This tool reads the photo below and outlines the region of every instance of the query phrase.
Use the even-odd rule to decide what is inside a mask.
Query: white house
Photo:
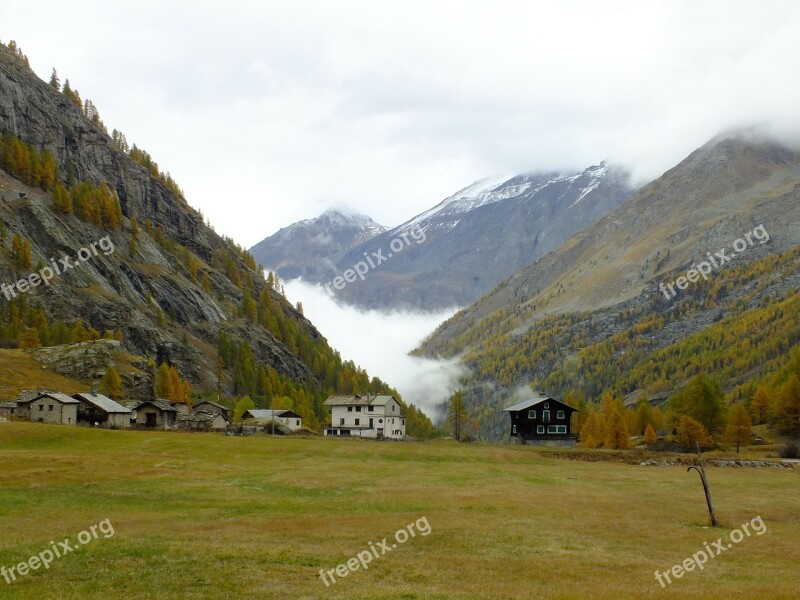
[[[302,428],[302,417],[290,410],[282,409],[249,409],[243,415],[243,419],[247,420],[251,419],[255,419],[265,423],[273,420],[286,426],[291,431],[295,431]]]
[[[364,395],[346,396],[336,395],[328,398],[324,404],[330,407],[331,415],[331,424],[325,427],[325,436],[355,436],[368,438],[389,439],[401,439],[405,437],[406,427],[406,419],[401,414],[401,405],[394,397],[385,395]]]

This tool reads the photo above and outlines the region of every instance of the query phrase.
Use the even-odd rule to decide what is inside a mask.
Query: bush
[[[796,459],[800,458],[800,448],[797,443],[793,442],[789,442],[784,446],[780,449],[779,454],[781,458],[788,459]]]

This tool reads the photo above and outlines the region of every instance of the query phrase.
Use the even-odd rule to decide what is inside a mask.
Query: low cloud
[[[432,313],[388,312],[365,310],[339,304],[319,287],[298,281],[284,283],[287,298],[293,303],[302,302],[304,313],[326,338],[331,346],[338,350],[345,360],[351,360],[398,390],[405,402],[415,404],[433,419],[440,418],[437,407],[450,396],[465,368],[456,362],[413,357],[407,354],[412,350],[443,321],[455,313],[457,308]]]

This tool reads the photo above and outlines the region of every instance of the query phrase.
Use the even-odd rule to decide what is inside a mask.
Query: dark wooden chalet
[[[571,416],[577,409],[563,402],[547,396],[539,395],[505,408],[503,412],[509,412],[511,419],[511,438],[517,438],[523,443],[529,442],[538,443],[552,442],[567,445],[571,445],[577,437],[571,431]]]

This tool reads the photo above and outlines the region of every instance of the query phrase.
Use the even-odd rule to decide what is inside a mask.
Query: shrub
[[[779,452],[780,457],[786,459],[796,459],[800,458],[800,448],[797,443],[793,442],[789,442],[780,449]]]

